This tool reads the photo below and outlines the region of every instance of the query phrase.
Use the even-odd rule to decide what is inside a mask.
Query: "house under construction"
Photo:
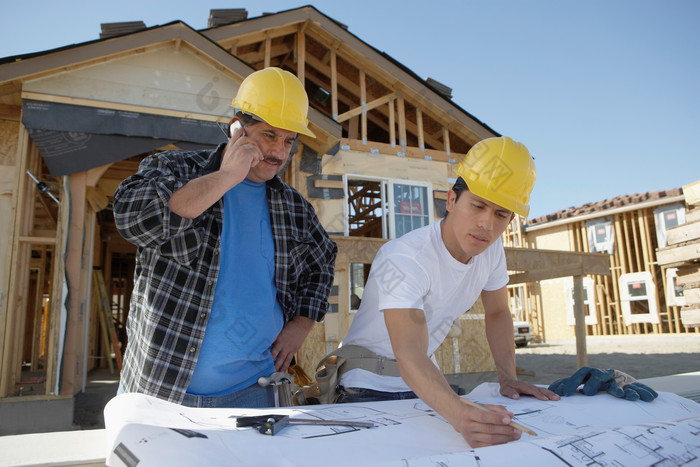
[[[110,201],[118,183],[135,172],[140,161],[148,154],[170,148],[212,148],[225,140],[218,123],[229,123],[231,99],[244,77],[256,70],[273,65],[293,72],[304,84],[311,103],[309,124],[317,139],[300,136],[298,151],[285,170],[282,178],[312,202],[321,222],[339,246],[330,314],[314,328],[296,358],[308,371],[345,336],[375,253],[384,242],[440,218],[444,214],[446,193],[455,179],[455,166],[474,143],[499,134],[452,101],[449,86],[421,77],[351,33],[346,26],[309,6],[248,19],[246,10],[211,10],[208,28],[198,31],[179,21],[147,28],[142,22],[103,24],[101,36],[93,41],[29,55],[0,59],[0,167],[0,256],[5,266],[0,273],[0,434],[67,429],[72,425],[72,397],[84,389],[89,370],[108,366],[116,375],[127,340],[124,331],[132,285],[135,249],[115,232]],[[610,255],[552,246],[527,241],[528,229],[518,217],[505,236],[513,299],[521,318],[538,324],[542,338],[546,336],[546,319],[529,283],[570,276],[581,298],[583,278],[610,275]],[[492,370],[493,366],[478,305],[458,321],[436,356],[445,373]],[[574,332],[585,355],[583,322]],[[516,286],[529,286],[524,296]],[[583,314],[582,300],[574,307]]]

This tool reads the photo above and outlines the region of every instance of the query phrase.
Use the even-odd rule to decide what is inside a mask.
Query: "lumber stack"
[[[685,304],[681,309],[681,320],[684,326],[700,327],[700,180],[683,187],[687,207],[685,224],[668,229],[667,234],[667,247],[657,250],[657,260],[660,266],[667,268],[677,268],[677,277],[678,283],[684,285],[683,296]]]

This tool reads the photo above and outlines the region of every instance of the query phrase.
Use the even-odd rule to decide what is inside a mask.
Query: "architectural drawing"
[[[191,409],[139,394],[123,394],[112,400],[104,411],[109,443],[108,466],[252,464],[265,451],[267,465],[326,465],[332,457],[334,466],[353,465],[377,465],[415,467],[484,466],[501,465],[517,456],[519,465],[643,466],[660,465],[669,466],[700,465],[700,404],[670,393],[663,393],[652,403],[626,401],[604,394],[591,397],[576,395],[558,401],[544,402],[528,397],[512,400],[499,396],[496,383],[484,383],[466,397],[479,403],[503,405],[515,414],[518,422],[537,432],[536,437],[523,434],[521,440],[503,445],[471,449],[458,433],[441,417],[419,400],[294,407],[267,410],[257,409]],[[271,413],[323,420],[354,420],[374,423],[372,429],[329,426],[290,425],[274,436],[260,434],[256,429],[236,427],[235,418],[241,416],[262,415]]]

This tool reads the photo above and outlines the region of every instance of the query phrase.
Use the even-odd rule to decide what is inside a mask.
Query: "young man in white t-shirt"
[[[362,346],[380,357],[380,369],[374,372],[372,365],[356,365],[341,374],[339,402],[375,401],[418,397],[448,420],[472,447],[505,443],[520,438],[521,432],[509,425],[514,415],[501,406],[489,406],[491,413],[472,408],[454,392],[437,366],[433,354],[443,341],[455,319],[471,308],[480,295],[484,307],[487,339],[496,365],[501,394],[514,399],[525,393],[541,400],[558,400],[559,396],[548,390],[517,380],[512,321],[506,289],[508,277],[501,236],[516,212],[525,217],[529,211],[529,197],[535,181],[535,165],[525,146],[506,137],[484,139],[472,148],[458,167],[459,178],[447,196],[447,217],[383,245],[374,260],[358,312],[341,347]],[[392,375],[391,364],[399,375]]]

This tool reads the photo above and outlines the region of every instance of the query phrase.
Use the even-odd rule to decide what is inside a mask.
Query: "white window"
[[[586,222],[586,226],[588,237],[589,248],[590,252],[601,252],[605,251],[609,254],[614,254],[614,240],[612,220],[609,216],[604,218],[597,219]]]
[[[345,235],[387,238],[397,238],[413,230],[429,224],[433,218],[432,184],[425,182],[391,179],[384,179],[348,175],[344,176],[346,202],[345,206],[346,226]]]
[[[624,274],[620,276],[619,285],[623,317],[626,326],[636,323],[646,323],[659,324],[659,321],[656,302],[656,289],[650,272],[644,270],[644,272]]]
[[[392,202],[389,209],[390,215],[390,238],[398,238],[411,231],[429,224],[432,217],[432,190],[429,190],[430,184],[411,182],[395,182],[389,181],[388,185],[389,189],[389,198]]]
[[[670,268],[666,270],[666,290],[667,306],[684,306],[686,303],[683,292],[684,292],[684,284],[679,284],[677,274],[678,268]]]
[[[654,210],[654,214],[656,223],[656,228],[658,247],[663,248],[667,246],[667,240],[666,233],[669,228],[679,225],[685,224],[685,207],[679,203],[671,205],[660,207]]]
[[[584,314],[586,325],[593,325],[598,323],[597,318],[597,312],[595,298],[595,292],[594,283],[592,279],[588,277],[583,277]],[[567,316],[567,324],[571,325],[575,325],[574,303],[574,284],[572,276],[564,279],[565,289],[566,312]]]

